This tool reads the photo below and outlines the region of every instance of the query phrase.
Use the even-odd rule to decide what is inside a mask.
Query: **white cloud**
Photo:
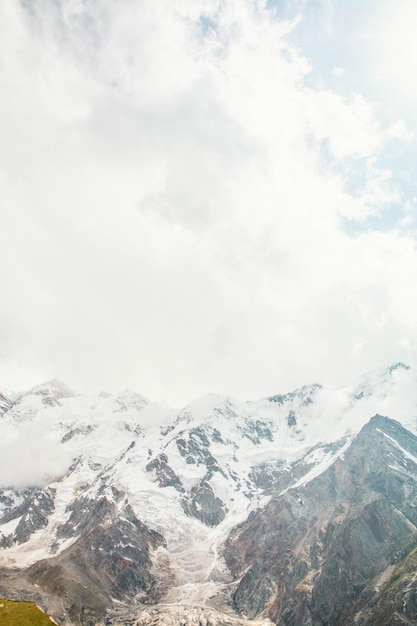
[[[72,460],[70,453],[62,449],[64,447],[50,437],[54,427],[50,419],[44,416],[34,421],[20,424],[18,428],[3,428],[3,438],[0,442],[1,475],[2,487],[12,485],[16,488],[23,488],[36,485],[44,485],[58,478],[66,472]]]
[[[346,72],[346,69],[344,68],[339,66],[335,66],[332,70],[332,75],[338,78],[342,77]]]
[[[352,240],[341,230],[340,215],[359,219],[398,199],[388,171],[376,167],[375,159],[389,138],[372,107],[360,94],[345,100],[333,92],[304,87],[310,64],[287,42],[286,33],[291,26],[274,20],[261,3],[184,0],[180,3],[137,3],[130,0],[74,2],[32,2],[30,12],[14,1],[0,8],[1,89],[10,96],[0,102],[0,121],[3,139],[0,151],[0,195],[4,213],[1,240],[3,305],[0,311],[1,345],[0,379],[4,385],[22,387],[56,375],[78,389],[132,386],[149,397],[180,403],[208,390],[243,396],[262,395],[315,379],[347,375],[392,359],[408,359],[415,344],[415,310],[406,276],[413,276],[417,258],[413,241],[398,235],[369,233]],[[360,159],[366,174],[361,194],[349,194],[337,165]],[[394,133],[398,140],[406,138],[400,125]],[[323,144],[329,149],[324,163]]]
[[[407,126],[403,120],[398,120],[394,123],[387,129],[386,134],[387,138],[391,139],[396,140],[411,142],[415,135],[407,128]]]
[[[372,45],[377,64],[377,79],[386,85],[391,91],[391,97],[394,101],[398,97],[408,100],[411,105],[415,106],[415,92],[412,81],[416,68],[417,42],[415,37],[414,26],[417,16],[417,8],[414,2],[407,0],[399,0],[394,7],[391,3],[385,2],[376,16]]]

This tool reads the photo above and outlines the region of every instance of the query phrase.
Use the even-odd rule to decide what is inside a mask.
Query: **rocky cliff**
[[[2,401],[0,477],[9,476],[0,487],[0,595],[33,601],[44,607],[61,624],[92,626],[97,624],[138,625],[171,623],[243,626],[254,620],[285,626],[331,626],[414,623],[416,614],[415,575],[417,560],[417,439],[413,432],[417,382],[411,369],[398,364],[336,391],[316,384],[251,402],[239,402],[211,394],[177,411],[153,404],[133,391],[89,397],[78,396],[57,380]],[[369,422],[369,411],[375,407],[389,408],[403,423],[377,414]],[[40,461],[47,471],[41,476],[37,470]],[[16,469],[16,479],[7,464]]]
[[[417,533],[417,438],[395,421],[376,415],[328,468],[318,476],[308,476],[289,488],[274,495],[268,504],[231,532],[225,546],[226,561],[235,578],[240,580],[232,597],[238,611],[252,618],[264,610],[275,623],[290,626],[305,624],[310,626],[379,623],[380,613],[386,611],[387,595],[380,590],[399,588],[413,597],[413,588],[408,582],[405,590],[397,579],[410,573]],[[393,622],[393,614],[405,612],[403,603],[398,601],[392,605],[389,619]]]

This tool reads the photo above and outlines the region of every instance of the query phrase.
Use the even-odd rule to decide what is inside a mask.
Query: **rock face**
[[[39,561],[27,569],[23,576],[32,594],[42,594],[43,604],[49,605],[47,598],[57,596],[62,602],[59,610],[52,602],[51,607],[60,620],[69,619],[72,623],[93,626],[104,620],[107,609],[116,601],[128,603],[154,601],[158,600],[157,580],[153,572],[152,554],[157,548],[166,545],[163,537],[145,526],[135,515],[129,504],[122,503],[120,507],[101,496],[95,503],[81,500],[74,503],[69,521],[61,527],[61,534],[69,536],[79,535],[78,539],[58,556]]]
[[[21,483],[0,485],[0,596],[35,601],[64,626],[143,626],[181,624],[185,626],[247,626],[252,623],[286,626],[351,626],[414,624],[417,619],[417,438],[405,426],[415,428],[415,380],[405,365],[398,364],[333,393],[318,384],[251,402],[237,402],[211,394],[176,411],[155,405],[130,390],[117,395],[78,396],[56,380],[1,402],[0,439],[15,446],[16,458],[20,458],[19,442],[31,438],[31,446],[21,446],[35,457],[22,460],[22,471],[41,458],[67,458],[67,463],[54,463],[43,484]],[[411,380],[410,406],[401,423],[376,414],[368,423],[371,406],[394,406],[397,397],[404,412],[404,391]],[[398,378],[400,395],[392,395]]]
[[[233,596],[236,609],[252,618],[266,609],[273,622],[287,626],[331,624],[335,626],[353,623],[381,623],[378,616],[387,600],[386,594],[381,595],[381,580],[385,589],[394,584],[393,577],[398,581],[398,558],[411,559],[410,549],[414,548],[417,538],[417,438],[396,422],[377,415],[362,430],[352,443],[325,472],[274,496],[265,508],[249,517],[247,521],[232,531],[225,545],[225,559],[235,578],[241,578]],[[396,606],[390,604],[390,623],[395,623],[392,616],[404,606],[398,600]],[[414,587],[409,585],[408,604],[410,615],[413,610]],[[404,563],[399,570],[404,571]]]
[[[203,479],[196,486],[192,487],[191,492],[182,501],[182,507],[185,513],[196,518],[208,526],[215,527],[225,518],[226,510],[224,504],[220,498],[216,497],[213,490],[208,481]]]
[[[383,572],[377,585],[374,586],[370,602],[365,598],[358,604],[355,617],[356,623],[362,626],[370,625],[381,626],[397,626],[405,624],[417,624],[417,547],[415,536],[411,543],[407,545],[402,554],[395,558],[393,563]],[[406,554],[405,558],[401,557]]]

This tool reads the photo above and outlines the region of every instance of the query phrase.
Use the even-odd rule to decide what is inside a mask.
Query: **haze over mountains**
[[[273,623],[284,626],[362,624],[413,624],[417,616],[417,583],[414,575],[417,556],[417,377],[415,370],[399,362],[338,389],[315,383],[255,401],[240,401],[214,394],[203,397],[178,410],[157,405],[134,391],[81,397],[56,379],[20,394],[0,394],[1,459],[0,464],[0,595],[35,600],[61,624],[216,624]]]

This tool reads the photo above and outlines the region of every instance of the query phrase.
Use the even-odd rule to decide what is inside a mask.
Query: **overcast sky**
[[[117,391],[128,386],[154,400],[178,406],[208,391],[249,399],[286,391],[309,382],[346,383],[366,371],[401,360],[414,365],[417,343],[417,260],[416,237],[417,90],[415,86],[417,55],[417,2],[408,0],[180,0],[9,0],[0,4],[0,264],[2,299],[0,310],[0,388],[24,389],[57,376],[78,392]]]

